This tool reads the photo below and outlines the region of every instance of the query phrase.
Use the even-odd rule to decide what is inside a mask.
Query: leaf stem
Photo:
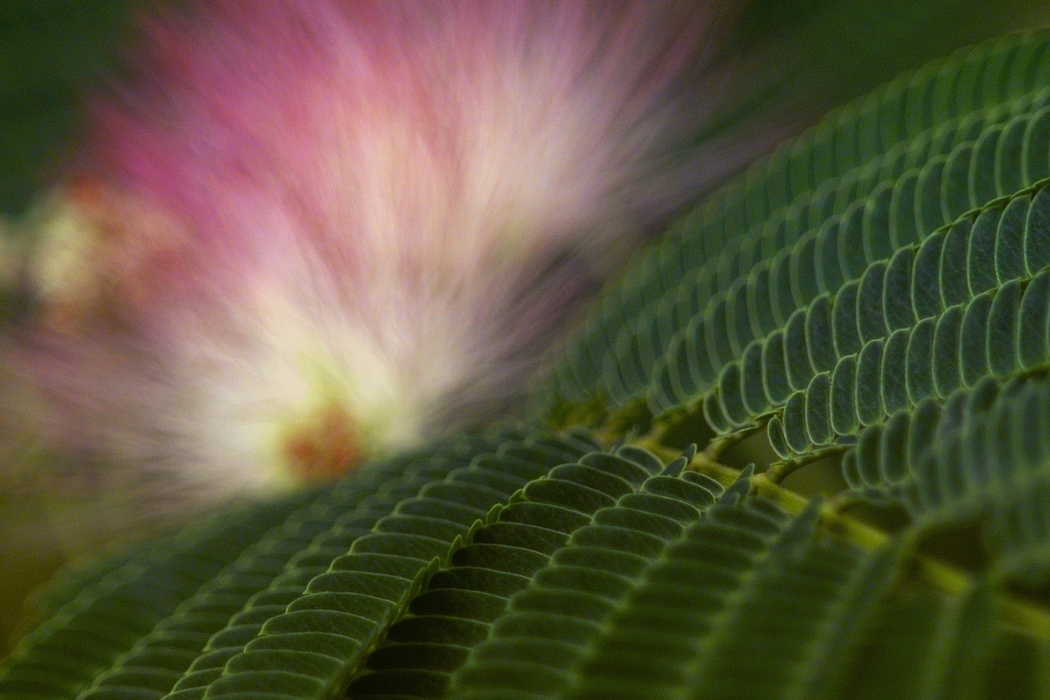
[[[912,552],[907,557],[907,577],[933,589],[952,596],[962,595],[978,583],[974,576],[962,570],[916,552],[915,546],[909,543]],[[890,545],[893,536],[841,512],[841,503],[831,500],[822,505],[819,524],[824,532],[844,539],[866,549],[878,549]],[[1050,609],[1019,598],[1007,592],[999,592],[999,615],[1002,623],[1040,641],[1050,641]],[[752,477],[753,492],[775,503],[791,514],[799,514],[807,505],[810,500],[782,486],[777,481],[782,474],[759,474]],[[698,452],[687,468],[708,475],[727,487],[739,477],[740,471],[716,461],[703,452]],[[675,459],[680,451],[660,444],[651,434],[632,441],[634,445],[645,448],[665,460]]]

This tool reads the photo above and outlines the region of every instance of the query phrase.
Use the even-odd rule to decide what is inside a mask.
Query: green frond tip
[[[885,415],[934,391],[946,395],[954,383],[973,383],[983,368],[963,362],[958,379],[950,367],[938,366],[936,380],[923,343],[934,328],[921,321],[1012,281],[1032,279],[1046,263],[1045,220],[1049,198],[1040,186],[1050,174],[1050,160],[1039,148],[1050,139],[1047,33],[1015,35],[970,49],[904,76],[840,110],[810,132],[765,159],[687,216],[620,286],[611,288],[582,327],[547,381],[539,385],[535,407],[541,412],[550,408],[550,396],[608,395],[610,412],[644,398],[657,420],[681,410],[702,410],[713,428],[727,434],[753,426],[757,418],[783,408],[791,391],[805,390],[814,376],[834,370],[840,360],[897,331],[909,330],[911,368]],[[1001,374],[1013,371],[1013,354],[1005,347],[983,371]],[[841,401],[832,427],[851,428],[852,407]],[[829,437],[818,412],[807,442],[819,445]],[[856,417],[878,420],[869,401]],[[857,139],[860,128],[875,130],[873,136]]]

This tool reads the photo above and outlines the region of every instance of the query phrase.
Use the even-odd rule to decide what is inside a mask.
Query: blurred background
[[[132,26],[133,2],[129,0],[0,0],[0,330],[24,310],[24,300],[14,291],[18,252],[27,241],[13,224],[27,211],[37,194],[58,177],[59,167],[81,124],[79,102],[95,86],[101,85],[117,64],[118,46],[128,38]],[[0,488],[0,658],[8,652],[26,593],[52,573],[69,555],[59,546],[34,492]],[[0,447],[0,457],[11,453]]]
[[[1049,3],[1023,0],[753,0],[731,35],[726,60],[746,63],[747,72],[757,78],[730,89],[735,98],[723,121],[698,138],[712,138],[743,123],[761,124],[766,114],[795,114],[799,127],[816,120],[823,112],[928,59],[949,53],[952,49],[1009,31],[1050,23]],[[135,16],[155,10],[156,0],[0,0],[0,335],[32,308],[18,291],[17,269],[32,228],[19,225],[61,174],[63,164],[76,143],[83,124],[83,97],[118,80],[128,56],[121,50],[134,35]],[[46,515],[46,494],[6,487],[0,478],[0,657],[4,656],[20,632],[19,621],[26,594],[72,556],[84,553],[71,550],[61,528],[75,528],[75,521],[58,524]],[[0,444],[0,460],[14,453]]]

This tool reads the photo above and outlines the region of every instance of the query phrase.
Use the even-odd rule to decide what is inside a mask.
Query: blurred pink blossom
[[[133,78],[97,103],[89,137],[53,207],[50,227],[64,232],[43,245],[37,267],[43,314],[8,353],[32,400],[22,401],[43,442],[98,468],[106,484],[163,483],[169,504],[214,502],[242,494],[264,493],[343,473],[365,456],[410,446],[448,430],[512,414],[538,358],[573,317],[580,304],[652,232],[701,188],[749,158],[746,145],[734,159],[704,162],[676,157],[715,110],[730,74],[709,69],[730,13],[721,3],[481,0],[443,2],[303,0],[205,3],[148,20]]]

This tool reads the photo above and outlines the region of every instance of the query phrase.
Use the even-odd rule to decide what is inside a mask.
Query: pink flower
[[[343,473],[362,457],[408,446],[454,428],[512,413],[541,352],[553,342],[587,296],[653,230],[702,186],[748,158],[702,163],[672,158],[717,107],[725,73],[707,72],[726,13],[710,3],[466,0],[449,2],[292,0],[281,2],[208,2],[183,15],[170,14],[147,24],[137,78],[99,104],[88,144],[63,190],[50,225],[56,235],[37,262],[45,312],[10,355],[33,395],[41,440],[105,468],[106,479],[121,484],[158,480],[181,502],[206,503]]]

